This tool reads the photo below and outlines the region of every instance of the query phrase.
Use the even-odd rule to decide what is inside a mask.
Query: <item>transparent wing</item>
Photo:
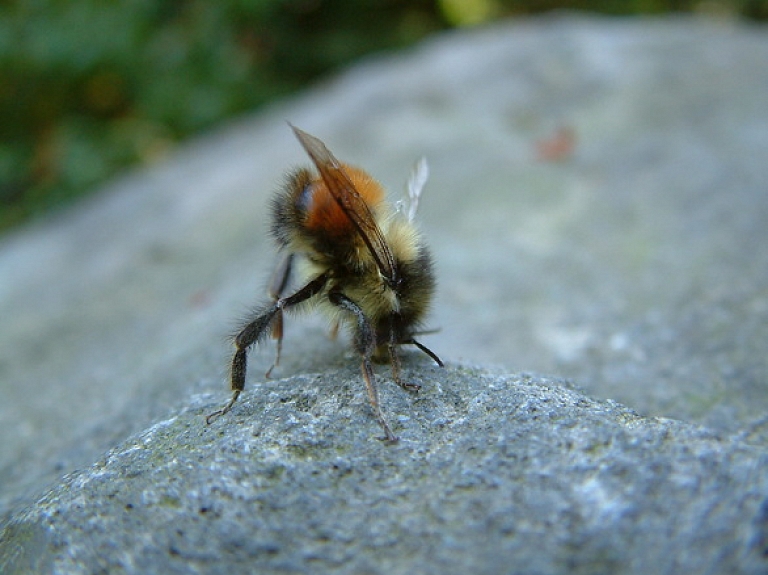
[[[408,203],[408,207],[406,216],[409,222],[413,222],[417,210],[420,197],[429,176],[429,167],[426,158],[422,157],[417,161],[412,170],[407,181]]]

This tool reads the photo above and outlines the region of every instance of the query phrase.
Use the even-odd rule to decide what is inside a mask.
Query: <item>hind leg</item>
[[[376,338],[374,330],[370,322],[361,309],[357,304],[341,292],[335,291],[328,294],[330,302],[335,305],[353,314],[357,322],[354,340],[354,347],[361,357],[361,368],[364,379],[369,400],[375,416],[385,433],[384,441],[396,442],[398,439],[391,430],[381,410],[375,378],[371,360],[376,348]]]
[[[328,280],[328,274],[322,274],[307,284],[295,293],[287,297],[279,299],[260,313],[241,330],[234,338],[235,350],[232,360],[230,374],[230,386],[233,391],[233,395],[230,401],[221,409],[214,412],[207,416],[206,421],[209,425],[216,418],[229,412],[244,388],[247,368],[247,351],[249,347],[264,337],[278,316],[281,316],[284,309],[288,309],[309,299],[321,291],[325,286]]]

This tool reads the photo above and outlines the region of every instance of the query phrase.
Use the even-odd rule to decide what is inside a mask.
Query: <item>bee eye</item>
[[[296,196],[294,202],[297,210],[304,213],[309,212],[313,201],[315,187],[312,183],[308,183]]]

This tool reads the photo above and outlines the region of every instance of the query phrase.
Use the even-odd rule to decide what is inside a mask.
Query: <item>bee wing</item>
[[[349,178],[342,168],[339,162],[328,149],[321,140],[289,124],[303,147],[310,157],[318,170],[330,193],[345,213],[350,219],[370,251],[383,277],[393,283],[397,282],[396,269],[393,255],[366,202],[362,199]]]
[[[413,223],[421,194],[429,176],[429,167],[425,157],[421,157],[414,166],[409,177],[407,184],[407,189],[409,201],[407,216],[409,222]]]

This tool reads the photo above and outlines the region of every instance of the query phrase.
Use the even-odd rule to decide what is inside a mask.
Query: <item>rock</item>
[[[0,517],[10,518],[1,543],[0,572],[65,565],[60,544],[86,568],[124,560],[128,572],[163,572],[201,564],[230,573],[251,553],[266,570],[304,568],[307,557],[357,567],[358,571],[403,570],[408,559],[438,548],[449,566],[545,572],[613,571],[630,573],[695,571],[707,562],[737,572],[764,572],[766,508],[764,467],[768,433],[768,249],[768,162],[768,37],[762,27],[680,18],[622,20],[568,16],[520,21],[435,37],[412,51],[368,61],[290,101],[239,120],[181,150],[162,164],[122,177],[89,201],[2,239],[0,267]],[[394,447],[380,445],[347,344],[327,340],[324,320],[312,316],[288,322],[283,361],[272,382],[261,377],[273,360],[271,346],[252,351],[248,387],[233,417],[206,428],[199,415],[226,401],[227,338],[247,309],[260,301],[275,258],[267,233],[266,205],[284,170],[306,161],[285,119],[322,138],[340,159],[364,166],[397,196],[415,159],[426,154],[432,168],[418,216],[436,259],[439,288],[426,343],[452,366],[442,373],[414,357],[409,373],[429,383],[417,398],[389,389],[384,404],[403,440]],[[297,525],[309,503],[326,510]],[[549,413],[538,428],[527,406]],[[109,459],[91,466],[109,448]]]
[[[564,381],[528,376],[494,376],[477,369],[426,367],[411,358],[406,375],[424,386],[417,396],[390,384],[381,387],[384,406],[402,439],[394,446],[375,439],[381,432],[371,414],[359,373],[352,367],[328,373],[296,376],[256,386],[232,412],[206,427],[203,416],[219,405],[210,395],[198,396],[189,409],[158,423],[114,449],[89,469],[73,474],[5,528],[0,546],[0,569],[5,574],[37,572],[174,574],[179,573],[459,573],[765,573],[768,568],[768,459],[764,450],[674,420],[644,418],[617,403],[593,400],[569,388]]]

